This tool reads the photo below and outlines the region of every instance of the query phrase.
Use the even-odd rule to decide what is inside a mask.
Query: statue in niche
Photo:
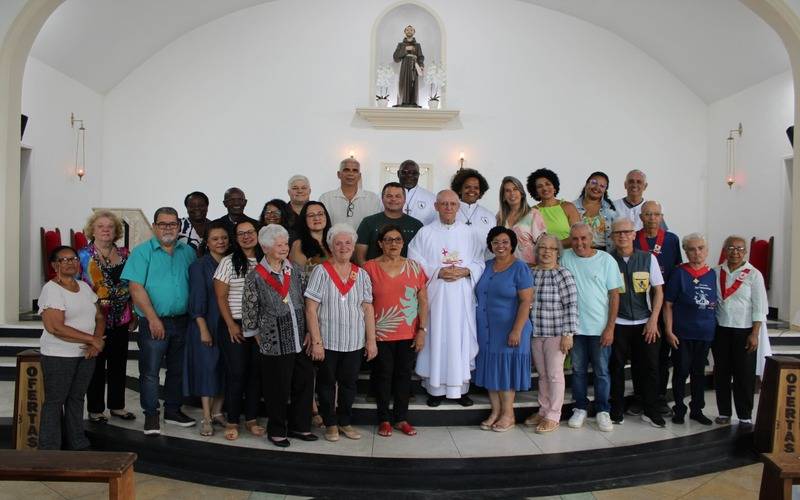
[[[399,89],[397,103],[394,107],[408,107],[421,108],[417,103],[420,78],[424,68],[424,56],[421,49],[421,45],[414,39],[415,31],[414,26],[408,25],[404,30],[405,37],[402,41],[398,43],[393,55],[394,61],[401,63],[399,77]]]

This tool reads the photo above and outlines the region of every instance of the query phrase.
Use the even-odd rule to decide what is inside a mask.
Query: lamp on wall
[[[729,131],[729,135],[726,140],[727,150],[727,177],[726,182],[731,189],[736,180],[736,168],[735,145],[734,134],[738,134],[741,138],[743,130],[741,122],[740,122],[737,129],[733,129]]]
[[[75,124],[79,123],[79,127],[76,136],[75,169],[75,173],[81,181],[86,173],[85,152],[85,133],[84,120],[75,118],[74,113],[71,113],[70,118],[70,122],[71,128],[75,129]]]
[[[463,151],[459,153],[459,170],[463,170],[464,166],[465,158],[465,154]]]

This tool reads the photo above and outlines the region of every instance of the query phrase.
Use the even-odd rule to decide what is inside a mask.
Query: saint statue
[[[415,30],[413,26],[409,25],[404,30],[405,37],[402,41],[398,43],[393,55],[394,61],[401,63],[399,77],[399,89],[397,103],[394,107],[421,107],[417,104],[419,83],[424,66],[424,57],[420,45],[414,38]]]

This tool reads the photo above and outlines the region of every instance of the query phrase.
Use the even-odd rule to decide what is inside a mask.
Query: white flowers
[[[439,92],[443,90],[446,85],[446,70],[443,64],[437,64],[435,61],[426,65],[425,70],[425,81],[430,87],[430,99],[439,101],[440,97]]]
[[[385,65],[378,65],[376,73],[376,99],[388,99],[389,93],[389,89],[392,85],[394,81],[395,73],[393,68],[389,64]]]

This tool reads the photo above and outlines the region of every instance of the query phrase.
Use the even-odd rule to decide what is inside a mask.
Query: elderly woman
[[[593,238],[592,247],[604,251],[613,247],[612,234],[612,223],[617,216],[615,207],[608,194],[607,190],[609,183],[609,177],[604,172],[593,172],[589,177],[574,204],[583,222],[591,228]]]
[[[290,446],[288,436],[305,441],[316,441],[318,437],[310,432],[314,374],[312,361],[304,350],[309,347],[309,338],[306,333],[303,296],[300,267],[288,261],[289,247],[289,235],[285,228],[277,224],[271,224],[260,229],[258,239],[265,256],[245,280],[242,317],[245,337],[255,337],[259,347],[262,385],[268,420],[267,438],[273,445],[283,448]]]
[[[419,264],[413,260],[402,257],[401,253],[404,243],[402,232],[398,226],[389,224],[382,227],[378,234],[378,246],[382,255],[365,263],[364,269],[371,278],[378,353],[371,374],[377,397],[378,435],[385,437],[392,436],[391,416],[395,428],[410,436],[416,435],[416,429],[406,420],[411,387],[411,377],[416,356],[424,346],[428,316],[427,293],[427,276]],[[390,415],[389,404],[393,396],[393,409]]]
[[[570,229],[573,224],[580,221],[581,217],[576,208],[571,202],[560,200],[556,198],[560,190],[560,182],[557,174],[551,170],[542,168],[531,173],[527,179],[526,188],[533,199],[540,202],[534,207],[539,210],[544,220],[548,234],[554,234],[560,239],[563,247],[568,249],[571,245]]]
[[[532,208],[528,205],[525,192],[521,181],[514,177],[508,176],[503,178],[501,185],[500,200],[500,209],[496,218],[498,226],[502,226],[513,230],[517,237],[517,247],[514,256],[532,266],[535,262],[534,245],[539,236],[546,231],[544,220],[537,207]]]
[[[321,361],[316,382],[320,411],[325,427],[325,440],[338,441],[340,431],[349,439],[361,439],[361,434],[351,426],[352,408],[356,392],[356,384],[363,355],[369,362],[377,353],[371,283],[367,272],[351,263],[357,236],[355,230],[347,224],[335,224],[328,233],[327,242],[332,251],[332,258],[312,270],[305,293],[306,317],[308,331],[311,337],[309,350],[313,361]],[[338,396],[335,390],[338,383]]]
[[[311,189],[309,180],[306,176],[297,174],[291,177],[287,184],[287,193],[289,196],[288,210],[289,214],[289,227],[294,228],[298,219],[298,217],[303,208],[310,198]]]
[[[731,378],[733,382],[733,399],[740,425],[752,425],[751,417],[753,406],[758,343],[761,326],[766,320],[768,305],[764,280],[760,271],[747,261],[747,244],[743,237],[734,235],[727,238],[723,248],[726,253],[726,262],[716,268],[720,278],[717,283],[718,305],[716,312],[717,327],[712,349],[714,360],[714,383],[719,414],[715,421],[720,424],[729,424],[731,416]]]
[[[684,402],[685,385],[687,377],[691,378],[690,418],[704,425],[711,425],[711,421],[702,412],[704,405],[704,368],[716,327],[717,288],[716,273],[706,265],[708,250],[705,237],[698,233],[691,233],[683,238],[682,245],[689,262],[679,266],[671,275],[664,295],[664,308],[665,338],[672,347],[673,376],[672,385],[675,404],[673,408],[674,414],[672,418],[673,423],[684,424],[687,408]]]
[[[105,319],[106,348],[97,356],[94,373],[87,391],[87,406],[90,420],[94,422],[106,422],[105,407],[105,396],[107,384],[107,404],[111,416],[125,420],[135,420],[134,414],[125,410],[125,382],[128,353],[129,333],[136,328],[136,317],[132,311],[132,303],[127,281],[120,278],[128,255],[128,249],[114,244],[123,234],[122,223],[116,215],[106,210],[95,211],[88,219],[83,232],[91,243],[79,251],[81,279],[89,285],[98,297],[98,303]]]
[[[515,423],[514,407],[515,391],[529,391],[531,376],[531,359],[530,340],[531,334],[530,309],[533,297],[533,283],[531,273],[526,263],[514,257],[517,244],[516,234],[510,229],[499,226],[490,230],[486,239],[487,247],[496,257],[487,261],[485,269],[475,288],[477,299],[477,312],[476,321],[478,346],[474,384],[488,389],[491,405],[491,414],[481,424],[481,429],[504,432],[514,427]]]
[[[532,348],[534,365],[539,375],[538,381],[538,395],[539,411],[526,419],[525,424],[535,428],[536,432],[541,434],[554,431],[559,427],[565,391],[564,364],[565,358],[573,344],[573,337],[578,330],[577,289],[576,282],[570,271],[560,266],[558,260],[562,251],[561,243],[558,237],[544,233],[537,242],[535,249],[537,264],[533,271],[533,279],[536,289],[531,315],[533,326]]]
[[[214,274],[214,286],[221,317],[218,328],[225,369],[225,382],[228,422],[225,432],[226,439],[233,440],[238,439],[238,427],[242,410],[242,400],[244,395],[245,428],[252,434],[258,437],[264,435],[265,430],[257,421],[259,400],[261,396],[258,347],[253,339],[244,337],[242,331],[242,300],[245,276],[254,269],[263,256],[263,252],[258,243],[257,230],[253,223],[248,220],[242,220],[234,226],[235,242],[232,253],[221,260]]]
[[[74,249],[67,246],[58,246],[48,257],[56,273],[55,277],[43,286],[38,302],[44,328],[40,341],[41,361],[44,384],[44,398],[40,422],[39,449],[62,450],[62,436],[67,448],[74,450],[87,449],[90,444],[83,431],[83,417],[84,397],[95,368],[95,358],[104,348],[105,317],[97,303],[98,297],[86,283],[75,278],[79,271],[79,259]]]
[[[211,221],[207,217],[209,202],[207,195],[199,191],[195,191],[187,195],[184,200],[184,204],[187,211],[188,217],[179,219],[180,228],[178,235],[178,240],[182,241],[196,250],[199,257],[204,249],[203,243],[206,236],[207,228]]]
[[[204,255],[195,261],[189,268],[189,283],[190,287],[189,312],[192,319],[187,331],[183,377],[183,395],[200,397],[203,415],[199,432],[203,436],[213,436],[213,424],[225,426],[226,422],[221,411],[224,398],[220,345],[218,333],[220,318],[219,306],[214,289],[213,277],[220,262],[229,252],[229,238],[226,226],[220,222],[211,222],[207,228]]]

